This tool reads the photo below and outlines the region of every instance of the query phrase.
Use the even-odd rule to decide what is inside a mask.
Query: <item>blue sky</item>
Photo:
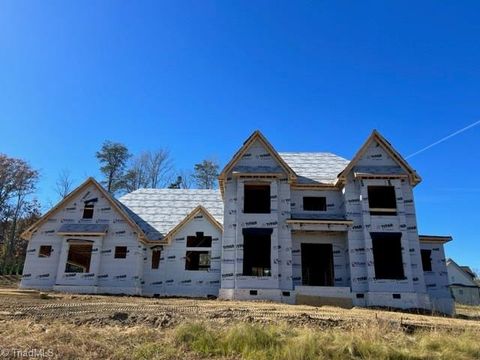
[[[88,175],[100,176],[94,153],[105,139],[123,142],[134,152],[165,147],[170,150],[177,168],[188,169],[203,158],[214,157],[223,165],[253,130],[260,129],[279,151],[330,151],[350,159],[375,127],[402,153],[406,156],[463,127],[480,119],[480,23],[478,19],[480,3],[476,1],[302,1],[33,1],[0,1],[0,152],[26,159],[41,172],[38,197],[45,204],[57,200],[53,190],[58,171],[69,168],[78,184]],[[420,233],[451,234],[455,240],[446,246],[447,255],[480,270],[480,239],[478,235],[480,195],[479,125],[410,159],[424,180],[415,190]]]

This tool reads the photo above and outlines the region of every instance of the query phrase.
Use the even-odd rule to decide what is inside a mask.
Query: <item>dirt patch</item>
[[[146,325],[153,328],[168,328],[187,321],[198,320],[212,321],[220,325],[236,322],[265,324],[283,322],[299,327],[308,326],[321,329],[332,328],[350,328],[381,323],[392,324],[409,332],[421,329],[445,328],[450,329],[463,329],[467,328],[480,329],[480,321],[445,317],[367,309],[362,308],[344,309],[331,306],[318,307],[303,305],[291,305],[268,302],[248,302],[196,299],[172,298],[147,298],[127,296],[75,295],[53,293],[40,297],[39,293],[19,294],[11,291],[1,296],[0,319],[19,319],[32,320],[38,323],[59,320],[75,325],[89,324],[99,326],[111,325],[129,327],[139,325]]]

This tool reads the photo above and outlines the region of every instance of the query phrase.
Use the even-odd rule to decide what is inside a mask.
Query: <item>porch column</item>
[[[55,281],[55,285],[57,285],[61,282],[63,281],[63,275],[64,275],[67,258],[68,258],[69,244],[66,238],[62,238],[62,244],[60,252],[59,261],[57,269],[57,273]]]

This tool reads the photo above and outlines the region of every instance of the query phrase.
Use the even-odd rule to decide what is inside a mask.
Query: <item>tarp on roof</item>
[[[130,216],[146,234],[149,240],[160,240],[166,235],[200,204],[221,224],[223,223],[223,201],[219,190],[201,189],[140,189],[123,196],[118,200],[124,207]]]

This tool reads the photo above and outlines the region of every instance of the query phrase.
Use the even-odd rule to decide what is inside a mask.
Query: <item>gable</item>
[[[476,282],[467,274],[462,270],[460,266],[450,259],[447,263],[447,269],[449,281],[450,284],[459,284],[469,286],[477,286]]]
[[[220,232],[222,232],[223,228],[220,222],[215,219],[203,206],[200,205],[192,211],[178,224],[166,235],[163,241],[169,243],[176,234],[180,232],[184,229],[188,227],[193,227],[194,229],[198,229],[198,224],[196,227],[195,223],[202,223],[206,220],[208,222]]]
[[[245,172],[258,171],[259,168],[265,171],[263,172],[280,173],[285,173],[285,171],[269,150],[257,139],[247,148],[241,157],[232,168],[232,171],[237,172]]]
[[[109,227],[115,228],[122,224],[122,226],[128,225],[134,233],[139,235],[143,239],[143,232],[126,213],[125,211],[108,192],[101,187],[93,178],[89,178],[55,206],[25,231],[21,236],[25,239],[30,239],[35,233],[48,234],[63,234],[67,233],[80,235],[83,234],[88,235],[92,233],[94,226],[96,235],[107,232]],[[84,208],[86,204],[93,204],[93,219],[83,219]]]
[[[413,186],[419,183],[421,179],[416,172],[382,135],[375,129],[348,165],[339,175],[339,181],[345,182],[348,175],[353,171],[364,174],[376,176],[395,176],[397,175],[408,176],[410,182]]]
[[[361,157],[357,160],[356,167],[380,166],[385,167],[395,167],[401,169],[401,167],[398,162],[394,159],[392,157],[378,142],[379,141],[373,140],[368,146],[365,150]]]
[[[273,174],[284,174],[288,175],[290,179],[295,179],[296,175],[292,169],[287,164],[279,155],[278,153],[262,134],[258,131],[255,131],[246,141],[220,173],[219,178],[221,187],[226,177],[233,172],[242,173]]]

